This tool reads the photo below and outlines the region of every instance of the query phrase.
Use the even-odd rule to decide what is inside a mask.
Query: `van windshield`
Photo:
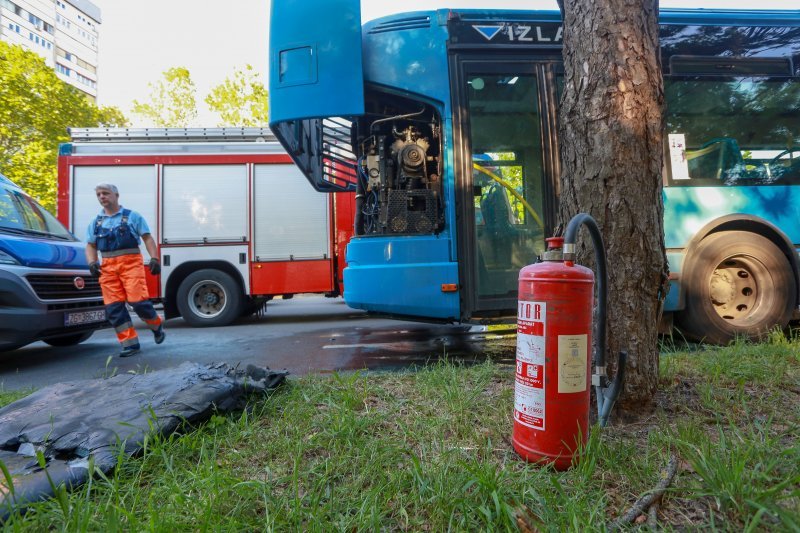
[[[0,185],[0,231],[7,233],[54,238],[66,240],[76,240],[55,217],[43,208],[32,199],[18,190]]]

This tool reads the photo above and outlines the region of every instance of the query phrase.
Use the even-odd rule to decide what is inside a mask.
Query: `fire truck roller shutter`
[[[123,206],[141,214],[148,223],[156,241],[160,243],[156,212],[157,182],[155,165],[145,165],[81,166],[75,165],[73,169],[73,184],[72,213],[69,227],[77,237],[84,240],[87,226],[95,219],[101,208],[96,198],[95,185],[99,183],[114,183],[120,192],[120,201]]]

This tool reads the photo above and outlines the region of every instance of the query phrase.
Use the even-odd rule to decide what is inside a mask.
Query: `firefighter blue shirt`
[[[132,229],[138,243],[141,242],[140,236],[151,232],[146,222],[142,216],[135,211],[131,211],[127,222],[128,226]],[[120,206],[119,210],[115,215],[107,216],[103,210],[97,215],[101,217],[101,227],[110,230],[117,226],[121,223],[124,207]],[[95,234],[95,219],[92,219],[87,229],[86,241],[95,245],[97,237]]]

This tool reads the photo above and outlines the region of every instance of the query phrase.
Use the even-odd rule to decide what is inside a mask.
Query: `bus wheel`
[[[243,302],[243,295],[238,283],[229,275],[221,271],[212,269],[204,269],[192,273],[183,280],[178,289],[177,296],[177,306],[184,320],[192,326],[197,327],[211,327],[228,325],[240,316]]]
[[[92,337],[93,331],[80,333],[45,339],[42,341],[51,346],[57,347],[74,346]]]
[[[680,328],[690,339],[725,345],[738,336],[760,338],[775,326],[786,327],[792,315],[796,294],[796,282],[788,260],[777,246],[765,237],[749,232],[729,231],[712,234],[701,241],[692,255],[682,278],[685,287],[686,307],[677,317]]]

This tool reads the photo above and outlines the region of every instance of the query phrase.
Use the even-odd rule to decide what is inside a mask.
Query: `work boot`
[[[123,347],[119,355],[121,357],[128,357],[136,354],[140,352],[140,346],[137,342],[137,344]]]
[[[163,325],[159,325],[158,329],[153,331],[155,343],[158,344],[162,344],[165,339],[165,334],[164,330]]]

